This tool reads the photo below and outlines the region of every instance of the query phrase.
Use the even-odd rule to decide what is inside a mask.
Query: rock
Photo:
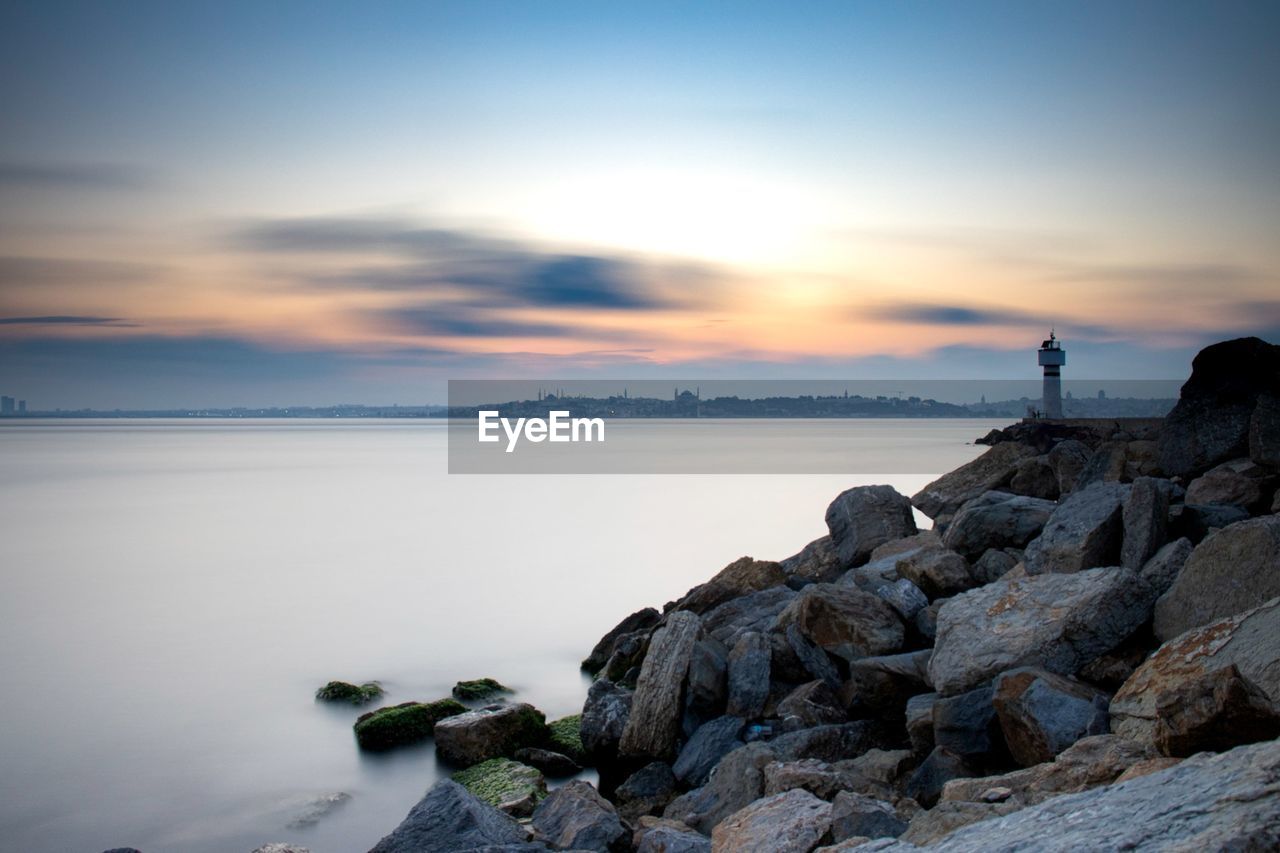
[[[349,802],[352,798],[350,794],[342,791],[310,797],[303,802],[300,808],[289,821],[285,828],[293,830],[310,828],[342,806]]]
[[[1078,479],[1093,452],[1087,445],[1077,439],[1066,439],[1054,446],[1047,455],[1047,461],[1056,476],[1060,496],[1064,496],[1075,490]]]
[[[645,608],[628,616],[601,638],[588,656],[581,664],[582,669],[594,675],[601,670],[614,652],[614,645],[618,638],[624,635],[650,630],[657,626],[661,619],[661,615],[655,608]]]
[[[831,821],[831,839],[838,842],[851,837],[860,836],[868,838],[899,837],[906,829],[908,824],[899,818],[892,804],[860,793],[840,791],[832,802]]]
[[[492,698],[505,693],[513,693],[514,691],[491,678],[482,678],[473,680],[457,682],[452,689],[453,697],[461,701],[477,701]]]
[[[574,780],[553,791],[538,807],[533,815],[532,825],[536,838],[551,845],[556,849],[607,853],[626,849],[628,834],[612,804],[599,795],[593,786],[586,781]]]
[[[831,538],[841,563],[848,566],[859,565],[866,562],[875,548],[885,543],[917,533],[910,501],[888,485],[854,487],[840,494],[829,506],[826,512],[826,521]]]
[[[823,681],[817,680],[799,686],[780,701],[777,707],[777,716],[787,723],[803,728],[844,722],[849,719],[838,698],[829,686]]]
[[[1234,664],[1243,675],[1272,697],[1280,696],[1280,598],[1276,598],[1253,610],[1225,618],[1185,633],[1165,643],[1139,667],[1117,692],[1110,704],[1111,725],[1113,732],[1147,743],[1154,743],[1158,697],[1217,669]]]
[[[317,690],[315,696],[319,701],[348,703],[354,705],[361,705],[369,702],[384,695],[384,689],[376,682],[368,682],[358,685],[340,681],[331,681]]]
[[[711,771],[723,757],[743,743],[740,737],[745,722],[742,718],[734,716],[724,716],[706,723],[699,727],[685,744],[672,768],[676,779],[687,786],[696,787],[703,785]]]
[[[824,583],[835,581],[848,567],[841,560],[832,538],[828,535],[813,541],[798,553],[779,562],[790,584],[797,580],[805,582]]]
[[[364,750],[379,751],[419,741],[431,736],[439,722],[449,717],[466,712],[466,708],[452,699],[442,699],[432,703],[409,702],[394,706],[383,708],[361,715],[353,726],[358,745]]]
[[[711,853],[711,842],[709,838],[698,833],[680,822],[667,819],[642,817],[633,839],[636,853]]]
[[[1122,773],[1134,764],[1155,757],[1154,748],[1113,735],[1097,735],[1084,738],[1059,754],[1054,761],[1000,775],[981,778],[963,778],[947,782],[942,793],[942,800],[980,802],[988,791],[994,787],[1008,788],[1011,792],[1007,800],[1022,805],[1034,804],[1057,796],[1111,783]]]
[[[1166,541],[1167,535],[1169,500],[1169,489],[1164,485],[1170,482],[1148,477],[1141,477],[1134,481],[1128,498],[1124,504],[1122,512],[1123,533],[1120,554],[1120,565],[1137,572]]]
[[[436,754],[444,761],[461,767],[468,767],[492,758],[511,755],[520,748],[541,745],[548,735],[544,715],[527,702],[511,705],[494,705],[445,718],[435,725]]]
[[[786,762],[774,761],[764,767],[764,796],[770,796],[790,790],[805,790],[824,800],[831,800],[839,791],[857,787],[866,782],[853,770],[838,767],[829,762],[813,758]]]
[[[792,623],[785,630],[786,647],[795,655],[808,677],[822,679],[833,689],[838,689],[840,685],[840,674],[825,652],[802,634],[799,625]]]
[[[276,842],[263,845],[254,849],[253,853],[310,853],[309,848],[282,842]],[[134,848],[116,848],[111,850],[105,851],[105,853],[141,853]]]
[[[604,677],[617,682],[628,682],[633,686],[639,668],[642,664],[651,638],[651,631],[637,631],[617,638],[614,644],[612,653],[600,673]]]
[[[837,767],[853,770],[861,777],[887,789],[899,790],[909,772],[914,770],[917,762],[911,750],[888,750],[872,748],[855,758],[836,763]]]
[[[620,755],[662,760],[674,758],[677,741],[680,736],[680,723],[683,706],[683,689],[693,648],[701,631],[700,620],[693,612],[676,610],[668,615],[666,624],[655,632],[640,674],[630,713],[619,747]]]
[[[989,685],[955,696],[938,698],[933,705],[934,742],[937,746],[977,764],[986,763],[991,753],[1004,753],[1004,743],[993,702],[993,688]]]
[[[808,853],[815,848],[830,827],[832,806],[805,791],[791,790],[754,802],[730,816],[712,831],[712,849],[714,853],[744,851],[770,851],[774,853]]]
[[[959,802],[939,802],[934,808],[916,815],[911,821],[907,829],[899,836],[902,841],[919,846],[926,846],[934,843],[960,828],[975,823],[1018,811],[1019,806],[1013,803]]]
[[[1144,628],[1136,633],[1115,649],[1101,656],[1080,669],[1078,675],[1080,679],[1107,691],[1115,691],[1133,674],[1146,658],[1148,649],[1154,640]]]
[[[798,593],[786,587],[776,587],[747,595],[726,602],[704,615],[702,620],[704,633],[732,649],[742,634],[750,631],[765,632],[781,611],[796,598]]]
[[[847,660],[895,651],[902,647],[904,636],[902,622],[891,607],[878,596],[855,589],[829,584],[816,584],[806,587],[775,621],[774,630],[784,630],[793,623],[803,636],[822,649]]]
[[[1059,797],[1002,817],[963,827],[928,847],[932,853],[1035,850],[1050,853],[1072,853],[1083,850],[1270,850],[1280,845],[1280,792],[1274,782],[1280,774],[1280,743],[1270,742],[1236,749],[1220,755],[1200,754],[1167,769],[1115,785]],[[893,853],[907,853],[918,848],[897,842],[879,849]]]
[[[1173,758],[1165,756],[1142,760],[1135,763],[1118,776],[1113,784],[1116,784],[1166,769],[1181,762],[1182,758]]]
[[[1117,568],[1098,568],[1071,574],[1052,574],[1026,578],[1006,577],[991,584],[953,597],[939,612],[937,637],[929,668],[930,681],[943,695],[953,695],[974,688],[1004,671],[1022,666],[1037,666],[1069,676],[1088,663],[1116,647],[1148,620],[1152,597],[1148,585],[1132,572]]]
[[[582,722],[582,714],[576,714],[561,718],[547,724],[546,747],[553,751],[561,753],[579,764],[590,764],[590,757],[581,738]]]
[[[931,642],[936,641],[938,615],[943,607],[952,598],[941,598],[932,602],[929,607],[923,609],[916,615],[915,626],[919,634]]]
[[[1083,737],[1107,733],[1109,696],[1100,690],[1053,673],[1033,668],[1020,668],[1003,673],[996,679],[993,703],[1009,752],[1020,765],[1027,767],[1049,761]]]
[[[535,768],[548,776],[557,777],[565,777],[575,775],[583,769],[578,763],[568,756],[549,750],[537,748],[523,748],[515,751],[513,756],[516,761]]]
[[[1116,564],[1120,555],[1123,532],[1122,506],[1129,493],[1130,486],[1111,483],[1101,483],[1084,487],[1074,492],[1056,508],[1045,525],[1041,534],[1027,545],[1024,558],[1028,574],[1063,573]]]
[[[787,575],[778,562],[755,560],[749,557],[742,557],[727,566],[709,581],[693,589],[674,605],[675,611],[685,610],[700,614],[708,612],[723,603],[746,594],[782,585],[787,582]]]
[[[1083,468],[1076,477],[1075,492],[1099,483],[1121,483],[1125,477],[1128,452],[1128,442],[1120,440],[1111,440],[1103,443],[1096,448]]]
[[[1060,491],[1057,476],[1046,455],[1042,455],[1021,460],[1018,465],[1008,487],[1014,494],[1054,501],[1059,497]]]
[[[614,797],[619,815],[629,823],[635,823],[641,816],[658,814],[676,795],[676,779],[670,766],[661,762],[653,762],[633,774],[616,789]]]
[[[632,691],[618,686],[606,679],[598,679],[589,688],[580,723],[580,737],[585,751],[598,760],[611,758],[616,752],[630,714],[633,697]]]
[[[993,491],[983,494],[965,503],[950,522],[942,539],[943,545],[970,561],[977,560],[990,548],[1022,548],[1039,534],[1057,507],[1053,501]]]
[[[1159,465],[1159,454],[1158,443],[1153,440],[1134,440],[1128,442],[1123,481],[1128,482],[1144,476],[1160,477],[1163,473]]]
[[[708,835],[714,826],[726,817],[762,796],[764,792],[764,767],[778,758],[775,752],[767,743],[753,742],[734,750],[724,757],[711,775],[706,784],[675,799],[664,809],[663,816],[679,820]]]
[[[724,712],[727,699],[727,666],[728,650],[715,638],[705,637],[695,644],[690,660],[686,689],[686,734],[691,731],[691,724],[695,726]]]
[[[1169,538],[1187,538],[1196,546],[1207,536],[1216,529],[1220,529],[1249,518],[1248,512],[1242,507],[1223,505],[1198,505],[1189,504],[1171,506],[1169,516]]]
[[[933,733],[933,708],[940,696],[936,693],[928,693],[911,697],[907,703],[905,714],[905,723],[913,752],[920,755],[927,754],[935,745]]]
[[[1177,685],[1157,697],[1154,742],[1164,756],[1183,757],[1202,751],[1223,751],[1241,745],[1280,737],[1280,713],[1266,693],[1239,672],[1237,667],[1231,664]]]
[[[514,819],[476,797],[459,784],[449,780],[441,780],[432,787],[394,831],[380,840],[369,853],[453,853],[457,851],[494,846],[519,844],[525,841],[525,832]]]
[[[742,634],[728,656],[727,663],[728,695],[726,713],[731,716],[752,719],[762,716],[769,691],[771,667],[771,653],[769,641],[765,635],[752,631]]]
[[[1191,482],[1187,489],[1185,502],[1194,505],[1234,505],[1250,510],[1262,510],[1265,499],[1270,498],[1271,484],[1267,471],[1247,457],[1221,463]]]
[[[913,552],[925,549],[941,547],[941,537],[939,532],[934,530],[924,530],[904,537],[887,542],[877,547],[872,551],[869,562],[873,563],[893,557],[900,558]]]
[[[1037,455],[1034,448],[1015,442],[1006,442],[996,445],[978,458],[932,482],[911,498],[911,503],[929,518],[945,522],[959,510],[962,505],[973,498],[1006,484],[1011,480],[1022,460]]]
[[[970,572],[971,576],[979,585],[988,584],[1002,577],[1016,566],[1021,560],[1022,552],[1017,550],[992,548],[984,552],[971,567]]]
[[[1250,419],[1249,438],[1249,456],[1256,464],[1267,466],[1273,469],[1280,469],[1280,393],[1273,392],[1260,394]]]
[[[883,599],[905,620],[913,620],[916,615],[929,604],[928,598],[914,583],[904,578],[900,578],[893,583],[876,588],[874,593]]]
[[[1219,618],[1250,609],[1280,594],[1280,517],[1268,516],[1237,523],[1211,534],[1194,549],[1168,591],[1155,604],[1154,631],[1159,639],[1166,640]]]
[[[911,776],[905,787],[905,793],[926,808],[931,808],[940,798],[945,784],[953,779],[966,778],[978,775],[978,771],[969,764],[963,756],[944,747],[936,746]]]
[[[965,559],[956,552],[944,549],[925,549],[901,558],[896,565],[897,572],[920,588],[930,598],[946,597],[975,586]]]
[[[1139,574],[1151,587],[1153,594],[1162,595],[1171,587],[1193,550],[1192,542],[1186,538],[1180,538],[1163,546],[1142,566]]]
[[[874,721],[861,720],[846,723],[817,726],[780,735],[768,743],[780,760],[797,760],[805,758],[815,758],[830,762],[840,761],[862,755],[885,740],[885,732],[882,726]]]
[[[909,699],[922,691],[931,689],[927,673],[928,663],[932,653],[928,648],[920,651],[859,659],[851,663],[849,678],[842,691],[847,709],[857,717],[866,712],[872,716],[895,716],[901,712]]]
[[[480,799],[506,813],[518,817],[526,817],[532,814],[536,806],[547,794],[546,783],[542,773],[535,768],[506,758],[493,758],[453,774],[452,779]]]

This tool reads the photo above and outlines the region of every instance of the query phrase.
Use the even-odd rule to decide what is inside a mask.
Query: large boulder
[[[929,600],[925,593],[911,581],[905,578],[900,578],[893,583],[876,587],[874,592],[894,608],[903,619],[909,621],[913,620],[918,613],[929,605]]]
[[[717,826],[712,833],[712,853],[727,853],[731,851],[770,851],[774,853],[810,853],[830,828],[832,806],[804,790],[790,790],[752,803],[729,817]]]
[[[445,718],[466,712],[467,708],[452,698],[447,698],[427,703],[409,702],[383,708],[360,715],[353,726],[358,745],[363,749],[375,751],[387,750],[401,745],[418,742],[432,735],[438,723]]]
[[[854,487],[840,494],[828,507],[825,518],[832,541],[842,564],[849,566],[865,563],[875,548],[885,543],[911,535],[917,532],[910,501],[889,485]]]
[[[799,686],[777,703],[776,714],[786,727],[809,728],[815,726],[848,721],[848,716],[835,693],[828,684],[820,679]]]
[[[1280,777],[1280,742],[1272,741],[1216,755],[1204,753],[1168,768],[1117,784],[1057,797],[1011,814],[965,826],[929,846],[931,853],[969,853],[976,850],[1005,852],[1030,850],[1065,853],[1087,850],[1184,850],[1253,851],[1272,850],[1280,846],[1280,791],[1275,780]],[[899,842],[874,848],[880,853],[911,853],[919,848]]]
[[[1004,752],[1003,739],[993,703],[993,688],[988,685],[957,695],[939,698],[933,705],[934,741],[936,745],[980,764]]]
[[[1009,752],[1018,763],[1026,767],[1049,761],[1083,737],[1108,733],[1108,694],[1083,683],[1038,668],[1020,668],[1003,673],[995,681],[993,703]]]
[[[771,647],[768,637],[759,632],[751,631],[742,634],[729,654],[727,663],[728,681],[728,693],[726,713],[733,716],[748,719],[760,717],[763,713],[769,692],[771,667]]]
[[[975,585],[964,557],[954,551],[943,548],[925,548],[901,557],[896,564],[896,572],[910,581],[931,598],[946,597],[970,588]]]
[[[600,853],[611,853],[628,849],[628,834],[613,805],[602,797],[589,782],[573,780],[552,792],[538,807],[533,814],[532,825],[536,838],[560,850],[593,851]]]
[[[793,623],[802,635],[821,648],[847,660],[897,651],[902,646],[904,635],[902,622],[892,607],[877,595],[833,584],[814,584],[804,588],[793,602],[778,616],[774,630],[784,630]]]
[[[1042,455],[1021,460],[1008,487],[1014,494],[1053,501],[1058,499],[1060,492],[1057,476],[1046,455]]]
[[[1169,538],[1188,538],[1193,544],[1198,544],[1211,532],[1249,518],[1249,512],[1242,507],[1230,505],[1214,505],[1178,504],[1170,507],[1169,516]]]
[[[1023,558],[1023,552],[1019,549],[993,549],[986,550],[970,567],[970,573],[975,582],[980,585],[990,583],[1002,577],[1017,566]]]
[[[1134,481],[1129,495],[1123,506],[1122,515],[1123,536],[1120,552],[1120,565],[1138,572],[1166,541],[1171,487],[1170,481],[1147,477],[1141,477]]]
[[[782,610],[796,598],[797,592],[784,586],[759,591],[729,600],[703,615],[702,622],[704,633],[732,649],[742,634],[751,631],[765,632]]]
[[[768,743],[753,742],[732,751],[721,760],[705,784],[675,799],[664,809],[663,816],[681,821],[707,835],[723,819],[764,795],[764,768],[779,757]]]
[[[1097,483],[1083,488],[1071,494],[1054,510],[1039,536],[1026,545],[1024,560],[1029,574],[1074,572],[1099,566],[1118,564],[1123,533],[1122,507],[1129,493],[1130,486],[1116,483]]]
[[[1274,479],[1267,470],[1247,457],[1221,463],[1191,482],[1187,488],[1185,499],[1187,503],[1199,505],[1232,505],[1255,511],[1264,509],[1270,497],[1274,484]]]
[[[436,783],[412,809],[398,827],[374,846],[369,853],[456,853],[456,851],[519,844],[526,840],[525,833],[516,820],[481,800],[457,783],[448,779]]]
[[[691,788],[703,785],[711,771],[725,755],[743,744],[740,737],[745,722],[741,717],[726,716],[707,722],[698,728],[682,748],[672,768],[676,779]]]
[[[831,839],[837,842],[853,837],[876,838],[894,838],[906,831],[908,823],[901,818],[892,804],[868,795],[851,791],[840,791],[832,801],[831,824]]]
[[[1280,697],[1280,598],[1276,598],[1255,609],[1228,617],[1189,631],[1165,643],[1133,673],[1110,701],[1111,730],[1131,739],[1154,743],[1158,698],[1217,669],[1234,664],[1243,675],[1256,684],[1274,700]]]
[[[1064,496],[1075,490],[1080,475],[1090,459],[1092,452],[1088,445],[1076,439],[1065,439],[1054,446],[1047,455],[1047,460],[1057,479],[1060,496]]]
[[[1241,745],[1280,737],[1280,714],[1270,697],[1231,664],[1179,685],[1157,697],[1155,745],[1163,754],[1173,757],[1184,757],[1202,751],[1222,751]]]
[[[601,678],[591,683],[581,716],[580,731],[581,741],[586,752],[597,760],[607,760],[615,756],[629,717],[633,699],[632,691]]]
[[[711,840],[680,822],[664,818],[642,817],[633,837],[634,853],[711,853]]]
[[[1142,578],[1151,585],[1153,594],[1162,595],[1171,587],[1193,551],[1192,541],[1184,537],[1165,544],[1143,565],[1139,573]]]
[[[687,733],[698,724],[723,713],[727,699],[727,660],[729,652],[720,642],[710,637],[703,637],[695,645],[691,655],[687,678],[685,729]]]
[[[935,649],[929,665],[930,680],[937,691],[949,696],[972,689],[1006,670],[1024,666],[1037,666],[1067,676],[1114,648],[1145,623],[1151,613],[1151,588],[1134,573],[1120,568],[1096,568],[1072,574],[1054,574],[1023,578],[1008,577],[950,599],[939,612]]]
[[[960,754],[944,747],[939,746],[934,748],[926,758],[916,769],[906,783],[905,794],[926,808],[931,808],[940,799],[945,785],[953,780],[974,777],[980,775],[979,771]]]
[[[665,625],[655,632],[639,676],[629,716],[619,746],[619,753],[627,757],[666,760],[674,758],[677,742],[681,733],[681,720],[684,701],[683,690],[693,649],[701,633],[700,617],[689,611],[676,611],[669,614]]]
[[[1022,460],[1038,455],[1036,449],[1019,442],[1003,442],[993,447],[981,456],[930,483],[911,498],[911,503],[924,514],[936,522],[945,523],[968,501],[986,492],[994,490],[1010,482]]]
[[[841,560],[832,538],[828,535],[812,541],[796,554],[778,562],[790,584],[812,582],[820,583],[835,581],[848,567]]]
[[[601,670],[613,654],[616,641],[624,635],[651,630],[661,621],[661,615],[655,608],[645,608],[628,616],[601,638],[581,665],[582,668],[593,675]]]
[[[1182,387],[1179,401],[1166,418],[1159,436],[1160,465],[1166,475],[1187,477],[1227,460],[1249,455],[1251,422],[1261,395],[1280,393],[1280,348],[1254,337],[1223,342],[1205,348],[1194,358],[1191,377]]]
[[[913,817],[906,831],[898,837],[903,841],[921,847],[928,846],[962,827],[1016,811],[1019,806],[1006,802],[957,802],[943,801],[928,810],[920,812]]]
[[[1054,501],[992,491],[983,494],[965,503],[950,522],[942,538],[945,547],[957,552],[967,560],[975,561],[989,548],[1022,548],[1038,535],[1056,508]]]
[[[1280,393],[1265,393],[1260,395],[1250,421],[1249,442],[1249,456],[1255,462],[1273,469],[1280,469]]]
[[[659,813],[675,797],[677,781],[671,767],[661,762],[653,762],[632,774],[615,790],[614,795],[619,815],[628,822],[635,823],[641,816]]]
[[[785,584],[787,580],[787,574],[778,562],[757,560],[744,556],[725,567],[710,580],[694,588],[675,604],[674,610],[688,610],[702,614],[729,600],[754,592]]]
[[[538,745],[545,741],[547,733],[546,721],[541,711],[526,703],[493,705],[440,720],[435,727],[435,742],[438,756],[446,762],[462,767],[468,767],[495,757],[510,756],[518,749]]]
[[[1280,594],[1280,516],[1269,516],[1236,523],[1209,535],[1193,551],[1170,588],[1155,604],[1154,630],[1159,639],[1166,640],[1219,618],[1250,609]]]
[[[453,780],[484,801],[506,813],[518,817],[530,816],[537,805],[547,794],[546,780],[538,769],[506,758],[493,758],[453,774]]]

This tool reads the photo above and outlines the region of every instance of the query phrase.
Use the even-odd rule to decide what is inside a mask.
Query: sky
[[[1055,327],[1069,354],[1063,377],[1179,378],[1205,343],[1251,334],[1280,342],[1280,4],[1273,2],[907,2],[631,4],[567,3],[9,2],[0,7],[0,390],[42,409],[439,402],[447,378],[565,377],[710,378],[1034,378],[1036,345]]]

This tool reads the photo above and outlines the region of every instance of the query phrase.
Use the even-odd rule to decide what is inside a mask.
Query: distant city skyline
[[[1072,355],[1064,377],[1185,378],[1195,351],[1214,340],[1250,335],[1280,341],[1280,56],[1276,2],[1077,2],[654,4],[628,8],[582,3],[139,3],[9,2],[0,11],[0,108],[9,120],[0,142],[0,384],[45,409],[330,405],[335,399],[410,404],[441,398],[449,377],[1038,378],[1034,348],[1054,326]]]

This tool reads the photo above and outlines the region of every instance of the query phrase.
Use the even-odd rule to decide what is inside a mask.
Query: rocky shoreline
[[[854,487],[836,497],[825,514],[829,533],[781,562],[741,558],[675,602],[634,612],[601,639],[582,664],[595,677],[581,715],[550,723],[530,705],[506,700],[470,710],[453,700],[381,708],[360,721],[376,749],[433,736],[439,756],[462,772],[436,784],[372,852],[585,850],[648,853],[755,851],[1280,850],[1280,382],[1280,347],[1247,337],[1202,350],[1174,410],[1160,427],[1137,434],[1096,424],[1024,423],[985,437],[990,450],[908,498],[885,486]],[[584,765],[598,770],[599,786],[576,778],[549,790],[546,779],[573,776]],[[934,520],[933,530],[918,531],[912,507]]]

